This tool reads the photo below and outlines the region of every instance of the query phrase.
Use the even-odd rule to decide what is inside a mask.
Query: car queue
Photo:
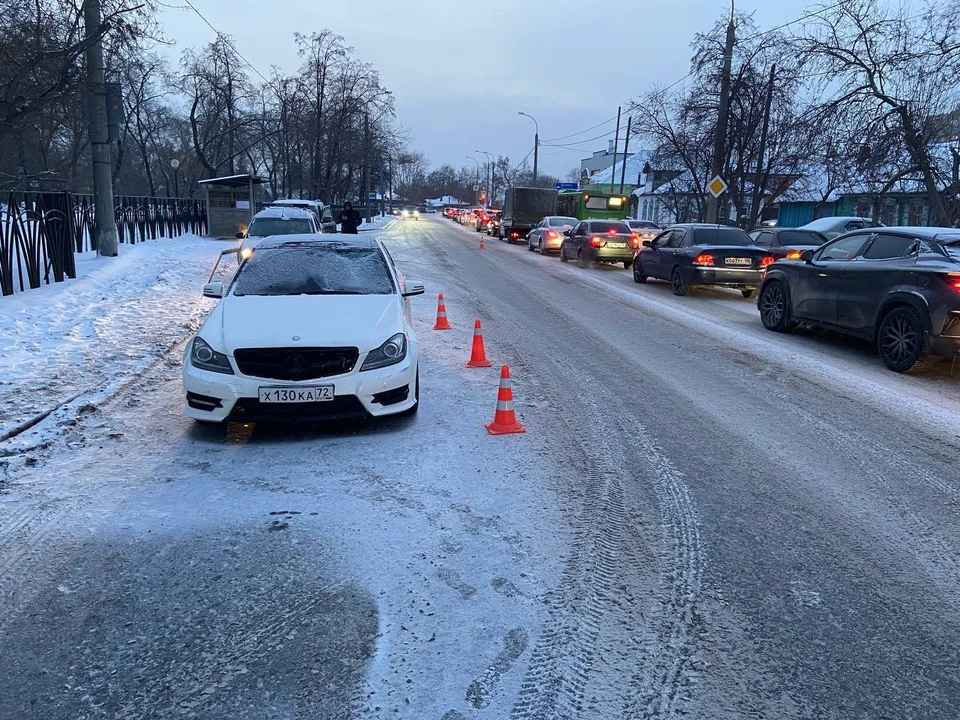
[[[921,372],[940,359],[960,359],[960,229],[929,227],[876,227],[866,218],[824,218],[799,228],[761,227],[749,234],[734,226],[697,223],[675,224],[663,229],[648,221],[626,220],[619,221],[546,216],[527,234],[527,249],[543,255],[556,254],[563,263],[574,261],[583,269],[593,263],[616,264],[632,271],[633,280],[641,285],[652,279],[667,281],[674,295],[685,296],[698,285],[737,289],[745,299],[756,296],[761,324],[770,331],[787,332],[801,326],[825,329],[871,342],[885,365],[895,372]]]

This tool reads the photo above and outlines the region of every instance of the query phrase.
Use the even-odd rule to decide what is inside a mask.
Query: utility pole
[[[615,136],[614,153],[612,169],[611,188],[610,193],[612,195],[616,185],[616,163],[618,148],[621,117],[621,112],[622,108],[618,106],[618,111]]]
[[[533,174],[533,186],[537,188],[538,166],[539,131],[538,121],[534,117],[524,112],[520,111],[518,115],[527,117],[535,123],[535,140],[534,151]]]
[[[622,195],[624,191],[625,177],[626,163],[628,152],[632,121],[632,116],[629,116],[626,132],[625,140],[624,155],[621,170],[621,176],[619,192]]]
[[[480,165],[478,160],[472,156],[465,156],[469,159],[474,161],[476,165],[476,179],[474,184],[476,188],[475,193],[475,204],[479,206],[480,170]]]
[[[370,179],[369,166],[370,162],[369,155],[370,143],[369,120],[369,113],[365,110],[364,121],[364,176],[363,180],[365,197],[366,213],[366,222],[370,223],[371,219],[370,198]]]
[[[118,254],[118,236],[115,218],[110,145],[108,131],[102,38],[100,0],[84,0],[83,9],[85,32],[88,38],[97,33],[97,38],[86,47],[86,76],[85,100],[88,111],[88,129],[91,152],[94,187],[94,200],[95,214],[93,243],[99,256],[114,257]]]
[[[718,108],[718,116],[715,134],[714,154],[711,171],[711,178],[721,175],[723,168],[723,157],[726,140],[726,133],[729,120],[729,98],[732,58],[735,43],[734,8],[731,0],[731,15],[726,32],[726,36],[720,94]],[[711,193],[708,197],[707,211],[705,221],[719,223],[720,217],[720,203],[719,198],[714,198]]]
[[[485,206],[489,208],[492,204],[492,193],[494,177],[494,172],[493,155],[486,151],[475,150],[475,151],[486,156],[488,160],[487,183],[487,197]]]
[[[775,79],[776,66],[774,62],[771,67],[766,94],[763,120],[759,144],[757,167],[753,187],[753,201],[751,207],[750,222],[751,230],[760,216],[759,205],[765,181],[764,174],[764,162],[769,129],[769,125]]]

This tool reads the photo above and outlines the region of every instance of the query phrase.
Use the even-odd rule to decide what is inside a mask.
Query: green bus
[[[599,219],[626,219],[628,212],[628,198],[623,195],[585,190],[563,190],[558,193],[557,214],[582,220],[594,218]]]

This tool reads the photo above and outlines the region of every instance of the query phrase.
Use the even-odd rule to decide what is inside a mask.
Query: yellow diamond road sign
[[[716,198],[723,194],[727,189],[727,185],[722,178],[718,175],[710,181],[707,187],[711,194]]]

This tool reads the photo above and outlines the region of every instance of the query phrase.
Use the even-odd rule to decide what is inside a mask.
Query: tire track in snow
[[[699,622],[697,610],[704,562],[698,515],[683,476],[671,463],[643,426],[615,411],[615,432],[611,434],[611,408],[619,407],[609,398],[603,417],[592,403],[587,412],[593,427],[606,427],[606,435],[631,436],[643,467],[648,468],[660,515],[659,580],[660,609],[651,620],[642,617],[640,609],[621,602],[620,584],[624,566],[631,558],[627,529],[628,511],[624,502],[624,482],[638,481],[622,471],[633,464],[600,440],[583,491],[587,502],[576,523],[571,553],[557,588],[548,597],[551,610],[533,654],[518,700],[511,714],[511,720],[555,720],[593,716],[586,704],[591,682],[611,684],[611,677],[596,677],[595,666],[613,649],[598,642],[606,629],[622,639],[622,646],[633,637],[614,626],[619,622],[645,639],[638,658],[633,648],[619,647],[620,653],[635,657],[635,667],[626,671],[632,698],[623,704],[621,718],[669,718],[677,712],[680,692],[693,672],[690,664],[698,646]]]

